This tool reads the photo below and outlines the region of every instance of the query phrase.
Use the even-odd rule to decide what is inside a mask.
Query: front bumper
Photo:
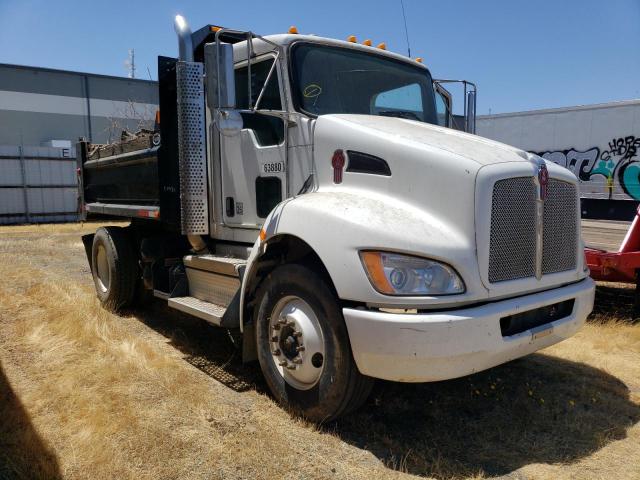
[[[347,308],[343,310],[355,361],[361,373],[372,377],[401,382],[424,382],[444,380],[472,374],[526,355],[571,337],[580,329],[593,307],[595,284],[590,277],[577,283],[543,292],[491,303],[476,307],[438,313],[399,314]],[[574,298],[573,310],[570,315],[539,327],[506,337],[501,336],[500,318]]]

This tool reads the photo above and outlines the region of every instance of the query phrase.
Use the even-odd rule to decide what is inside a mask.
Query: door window
[[[450,108],[449,104],[451,100],[445,96],[443,92],[436,88],[435,95],[435,100],[437,119],[437,124],[441,126],[450,127]]]
[[[251,86],[252,106],[254,107],[263,88],[275,59],[273,57],[251,64]],[[277,71],[274,70],[260,102],[259,108],[267,110],[282,110]],[[235,80],[236,98],[238,109],[249,109],[248,94],[248,65],[235,69]]]

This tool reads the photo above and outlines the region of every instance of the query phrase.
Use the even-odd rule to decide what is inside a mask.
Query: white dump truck
[[[192,33],[183,17],[176,17],[180,59],[159,57],[160,121],[144,148],[131,151],[123,145],[100,149],[81,141],[80,179],[85,213],[131,218],[127,228],[105,227],[83,238],[100,301],[111,310],[127,309],[149,291],[170,307],[242,334],[243,359],[258,360],[274,398],[313,421],[327,421],[354,410],[366,399],[375,378],[404,382],[430,382],[468,375],[523,356],[572,336],[581,326],[592,309],[594,290],[583,256],[577,179],[570,171],[524,151],[451,128],[450,95],[422,63],[379,47],[296,33],[266,36],[209,25]],[[464,125],[473,132],[474,90],[469,87]]]

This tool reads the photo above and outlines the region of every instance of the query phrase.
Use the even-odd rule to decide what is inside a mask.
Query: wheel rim
[[[110,274],[107,255],[106,250],[103,245],[99,245],[97,249],[96,260],[96,271],[98,283],[98,287],[104,292],[108,290],[110,283]]]
[[[288,384],[300,390],[307,390],[316,385],[323,371],[325,359],[325,349],[323,336],[319,321],[314,311],[304,300],[295,296],[288,296],[281,299],[274,307],[269,323],[270,344],[272,359],[277,370]]]

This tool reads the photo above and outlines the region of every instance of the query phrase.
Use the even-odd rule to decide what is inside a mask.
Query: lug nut
[[[275,324],[273,327],[274,330],[276,331],[280,330],[281,326],[279,324]]]
[[[296,351],[299,352],[305,351],[305,347],[302,345],[296,347]]]
[[[288,326],[293,328],[296,325],[294,321],[289,321],[287,324]]]
[[[294,364],[302,364],[303,362],[302,358],[298,357],[297,357],[292,360]]]
[[[279,336],[275,335],[274,335],[271,337],[271,341],[274,342],[278,342],[279,340]]]
[[[287,360],[282,360],[279,362],[279,366],[288,366],[288,364]]]
[[[282,325],[286,325],[288,323],[286,319],[282,318],[281,317],[278,321],[278,323]]]
[[[302,337],[302,332],[300,331],[294,331],[292,335],[297,338]]]
[[[286,368],[290,370],[295,370],[297,368],[296,365],[287,365],[287,367]]]
[[[279,356],[281,353],[280,349],[273,349],[271,353],[275,356]]]

